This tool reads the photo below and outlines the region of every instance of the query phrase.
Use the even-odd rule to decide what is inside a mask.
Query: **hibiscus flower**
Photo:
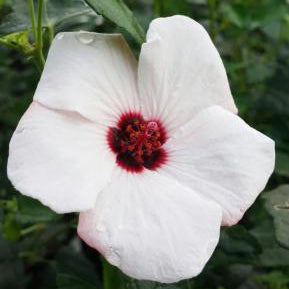
[[[249,126],[238,116],[222,61],[206,30],[198,23],[185,16],[155,19],[151,24],[137,62],[122,36],[117,34],[102,34],[86,32],[59,33],[51,46],[46,64],[32,103],[20,121],[11,140],[8,167],[8,175],[16,189],[28,196],[39,199],[42,203],[59,213],[80,212],[78,234],[89,245],[102,253],[109,262],[134,278],[167,282],[173,282],[198,275],[212,254],[217,244],[221,225],[229,226],[237,223],[265,186],[274,166],[274,141]]]

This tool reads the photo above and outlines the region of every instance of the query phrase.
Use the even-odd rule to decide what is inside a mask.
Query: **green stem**
[[[186,280],[187,289],[192,289],[191,282],[190,278],[189,280]]]
[[[48,20],[50,19],[49,18],[47,12],[47,4],[48,0],[44,0],[43,13],[43,17],[45,17],[46,21],[46,23],[48,35],[49,46],[50,46],[54,38],[54,26],[52,22]]]
[[[31,19],[32,31],[35,43],[37,41],[37,37],[36,22],[35,13],[34,4],[34,0],[29,0],[29,10]]]
[[[38,7],[37,26],[37,42],[36,40],[37,53],[38,59],[41,65],[42,69],[43,69],[45,62],[45,60],[43,54],[43,50],[42,31],[42,25],[43,7],[43,0],[39,0],[38,3]]]
[[[46,226],[44,223],[40,223],[33,225],[25,229],[21,230],[21,234],[22,236],[25,235],[29,234],[35,231],[43,230]]]
[[[35,65],[40,75],[41,75],[43,68],[41,64],[39,62],[36,57],[32,57],[32,61]]]
[[[122,289],[127,288],[124,284],[123,276],[117,268],[111,265],[103,258],[101,258],[102,263],[103,275],[103,288],[106,289]],[[136,287],[135,285],[134,288]]]
[[[6,46],[10,48],[14,48],[15,50],[15,46],[2,39],[0,39],[0,45]]]
[[[31,19],[32,31],[34,39],[35,45],[34,56],[33,61],[35,64],[40,73],[41,73],[44,67],[45,60],[43,56],[42,47],[43,49],[42,34],[42,24],[43,4],[43,0],[39,0],[38,4],[38,8],[37,27],[36,24],[35,9],[34,4],[34,0],[28,0],[29,7],[29,11]]]
[[[48,24],[47,29],[48,27],[48,35],[49,43],[51,44],[54,38],[54,28],[53,24]]]
[[[154,12],[155,12],[157,16],[163,16],[164,7],[163,6],[163,0],[154,0]]]

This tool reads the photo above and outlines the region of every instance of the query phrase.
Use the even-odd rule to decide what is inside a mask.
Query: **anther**
[[[128,113],[121,117],[117,127],[110,128],[107,136],[109,145],[111,149],[117,156],[117,163],[123,168],[131,172],[140,172],[145,168],[152,170],[156,169],[166,162],[166,154],[165,150],[161,148],[162,144],[166,141],[166,135],[162,126],[156,121],[145,121],[141,115],[136,113]]]

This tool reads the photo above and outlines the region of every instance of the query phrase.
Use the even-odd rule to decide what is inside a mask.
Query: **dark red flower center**
[[[126,170],[132,172],[142,172],[146,168],[150,170],[155,170],[165,163],[167,158],[166,152],[162,147],[166,140],[166,133],[162,125],[158,120],[145,120],[140,113],[127,113],[122,115],[116,127],[109,128],[107,138],[110,149],[116,154],[116,160],[117,164]]]

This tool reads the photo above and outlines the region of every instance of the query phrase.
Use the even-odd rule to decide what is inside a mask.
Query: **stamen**
[[[146,132],[148,136],[150,136],[154,134],[152,133],[156,133],[158,129],[158,124],[156,122],[152,121],[150,121],[149,123],[148,121],[147,128],[147,132]]]
[[[117,155],[116,160],[121,167],[131,172],[141,172],[146,168],[152,170],[156,169],[166,162],[167,156],[166,151],[161,147],[166,140],[166,132],[158,121],[145,121],[141,115],[137,113],[127,113],[121,117],[117,127],[111,128],[109,129],[107,137],[110,149]]]

